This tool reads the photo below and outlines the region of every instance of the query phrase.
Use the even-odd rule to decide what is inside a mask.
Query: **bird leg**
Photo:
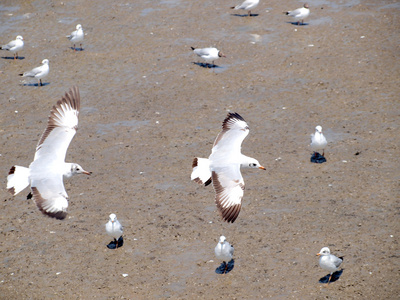
[[[39,80],[39,84],[37,85],[42,86],[42,82],[40,78]]]
[[[251,11],[249,9],[248,16],[252,17],[251,16]]]
[[[82,45],[81,43],[80,45],[80,50],[82,51],[83,50]]]
[[[118,240],[114,238],[116,246],[116,250],[118,247]]]
[[[228,264],[224,261],[225,267],[223,274],[226,274],[226,272],[228,268]]]

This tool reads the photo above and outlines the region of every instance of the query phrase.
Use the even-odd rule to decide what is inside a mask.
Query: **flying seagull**
[[[249,132],[249,128],[245,120],[238,113],[228,113],[222,125],[222,130],[218,135],[214,143],[211,154],[208,159],[202,158],[195,158],[192,165],[193,170],[191,175],[191,179],[200,184],[208,185],[212,182],[216,194],[215,198],[215,202],[220,213],[225,221],[233,223],[238,216],[241,208],[241,202],[244,192],[245,184],[240,171],[240,167],[249,168],[256,168],[266,170],[256,159],[246,156],[241,153],[241,144]]]
[[[77,87],[73,87],[70,91],[63,96],[51,110],[47,127],[43,133],[36,148],[34,160],[28,168],[15,165],[10,170],[7,179],[7,189],[11,194],[16,195],[30,185],[31,191],[27,198],[32,198],[41,212],[51,217],[58,219],[63,219],[67,216],[68,196],[63,185],[63,177],[70,177],[76,174],[84,174],[89,175],[92,173],[86,171],[79,165],[75,163],[66,163],[65,158],[68,147],[76,132],[78,127],[78,117],[80,105],[80,95]]]

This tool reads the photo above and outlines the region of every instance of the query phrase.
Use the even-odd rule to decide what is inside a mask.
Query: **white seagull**
[[[74,44],[74,51],[76,51],[75,45],[76,43],[80,43],[80,49],[82,50],[82,42],[84,38],[84,33],[81,24],[79,24],[76,26],[76,30],[71,33],[71,35],[67,35],[66,37]]]
[[[116,244],[116,248],[118,248],[118,239],[122,236],[123,232],[123,228],[119,221],[117,219],[116,215],[112,213],[111,215],[110,213],[108,224],[107,222],[105,226],[107,234],[114,238],[115,244]]]
[[[226,240],[225,236],[221,236],[217,245],[215,248],[215,254],[217,258],[217,259],[222,260],[225,266],[224,273],[227,271],[228,265],[228,264],[231,260],[233,256],[234,250],[233,246],[228,242]]]
[[[47,127],[43,133],[36,148],[34,160],[28,168],[14,165],[10,170],[7,179],[7,189],[11,194],[16,195],[30,185],[31,191],[27,198],[32,198],[41,212],[51,217],[59,219],[63,219],[67,216],[68,196],[63,185],[63,177],[70,177],[76,174],[83,174],[90,175],[91,173],[86,171],[79,165],[75,163],[65,163],[65,158],[68,147],[76,132],[78,125],[78,117],[80,105],[80,97],[78,87],[74,87],[51,109]]]
[[[259,3],[259,0],[245,0],[243,3],[236,6],[231,7],[231,9],[239,10],[238,9],[248,10],[248,16],[251,16],[251,9],[255,8]]]
[[[294,18],[297,22],[299,26],[301,19],[303,25],[304,22],[304,19],[308,17],[310,13],[310,10],[308,5],[307,3],[301,8],[299,8],[295,10],[291,11],[284,12],[285,14],[290,16]]]
[[[42,65],[31,70],[23,73],[24,74],[19,74],[20,76],[25,77],[30,77],[38,79],[38,86],[42,86],[42,79],[46,77],[49,73],[49,61],[48,59],[44,59],[42,62]]]
[[[343,261],[343,257],[338,258],[334,255],[330,253],[330,249],[327,247],[323,247],[317,255],[318,257],[319,255],[319,264],[321,268],[330,272],[330,276],[328,281],[328,285],[332,277],[333,273],[339,270],[339,268]]]
[[[228,222],[234,222],[238,216],[241,208],[241,202],[244,192],[245,184],[240,171],[240,167],[249,168],[256,168],[266,170],[256,159],[246,156],[241,153],[241,144],[249,132],[249,128],[245,120],[238,113],[228,113],[222,125],[222,130],[218,135],[214,143],[211,154],[208,159],[202,158],[195,158],[192,165],[193,171],[191,175],[191,179],[200,184],[208,185],[212,182],[216,194],[215,201],[217,207],[223,219]]]
[[[318,150],[323,150],[323,152],[322,156],[324,156],[324,150],[327,145],[327,141],[325,137],[322,132],[322,127],[318,125],[315,129],[315,134],[311,134],[311,143],[310,145],[316,157],[317,154],[316,154]]]
[[[7,44],[0,47],[1,50],[6,50],[12,52],[14,55],[14,60],[17,59],[18,59],[18,51],[22,50],[24,46],[23,37],[19,35],[18,35],[15,40],[11,41]]]
[[[199,56],[206,61],[206,65],[208,65],[210,61],[211,63],[212,61],[212,65],[214,65],[214,61],[220,57],[226,57],[223,53],[216,48],[197,48],[191,47],[191,48],[195,54]]]

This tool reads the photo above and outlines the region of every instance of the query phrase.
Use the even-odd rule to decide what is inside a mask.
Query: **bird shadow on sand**
[[[326,158],[319,153],[318,152],[314,152],[310,159],[310,161],[313,163],[323,163],[327,161]]]
[[[216,268],[215,272],[218,274],[226,274],[233,270],[234,266],[234,259],[233,259],[227,263],[227,267],[226,264],[224,262],[217,268]]]
[[[107,246],[107,248],[112,249],[116,249],[122,247],[124,242],[123,243],[123,238],[122,236],[117,240],[119,241],[111,241]]]
[[[39,83],[25,83],[21,85],[23,86],[36,86],[38,87],[50,85],[50,84],[49,82],[45,82],[44,84],[43,82],[41,86],[39,86]]]
[[[292,22],[288,22],[286,23],[298,26],[307,26],[310,24],[308,23],[304,23]]]
[[[84,48],[78,48],[70,47],[70,49],[75,51],[78,52],[84,51]]]
[[[332,279],[331,277],[330,283],[333,282],[337,281],[340,277],[342,274],[344,270],[344,269],[339,270],[341,271],[337,271],[332,274]],[[327,275],[319,279],[319,283],[328,283],[330,275],[331,274],[327,274]]]
[[[236,14],[231,14],[232,16],[241,17],[255,17],[260,15],[258,14],[249,14],[251,15],[245,14],[240,14],[234,13]]]
[[[214,64],[203,63],[197,62],[193,62],[193,64],[197,65],[204,68],[223,68],[219,66]]]
[[[6,57],[1,57],[2,59],[13,60],[14,60],[14,57],[12,56],[4,56]],[[15,59],[17,60],[21,60],[25,59],[25,57],[19,56],[17,56],[19,57]]]

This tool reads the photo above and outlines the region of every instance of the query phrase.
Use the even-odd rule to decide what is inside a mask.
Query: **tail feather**
[[[14,195],[18,194],[20,192],[26,188],[29,184],[29,178],[30,172],[29,168],[27,168],[19,166],[12,166],[9,172],[9,174],[7,178],[7,188],[10,193]]]
[[[209,160],[204,158],[194,158],[192,165],[193,170],[191,176],[191,180],[192,180],[200,184],[204,184],[206,186],[210,184],[212,182],[211,177],[211,173],[209,165]]]

